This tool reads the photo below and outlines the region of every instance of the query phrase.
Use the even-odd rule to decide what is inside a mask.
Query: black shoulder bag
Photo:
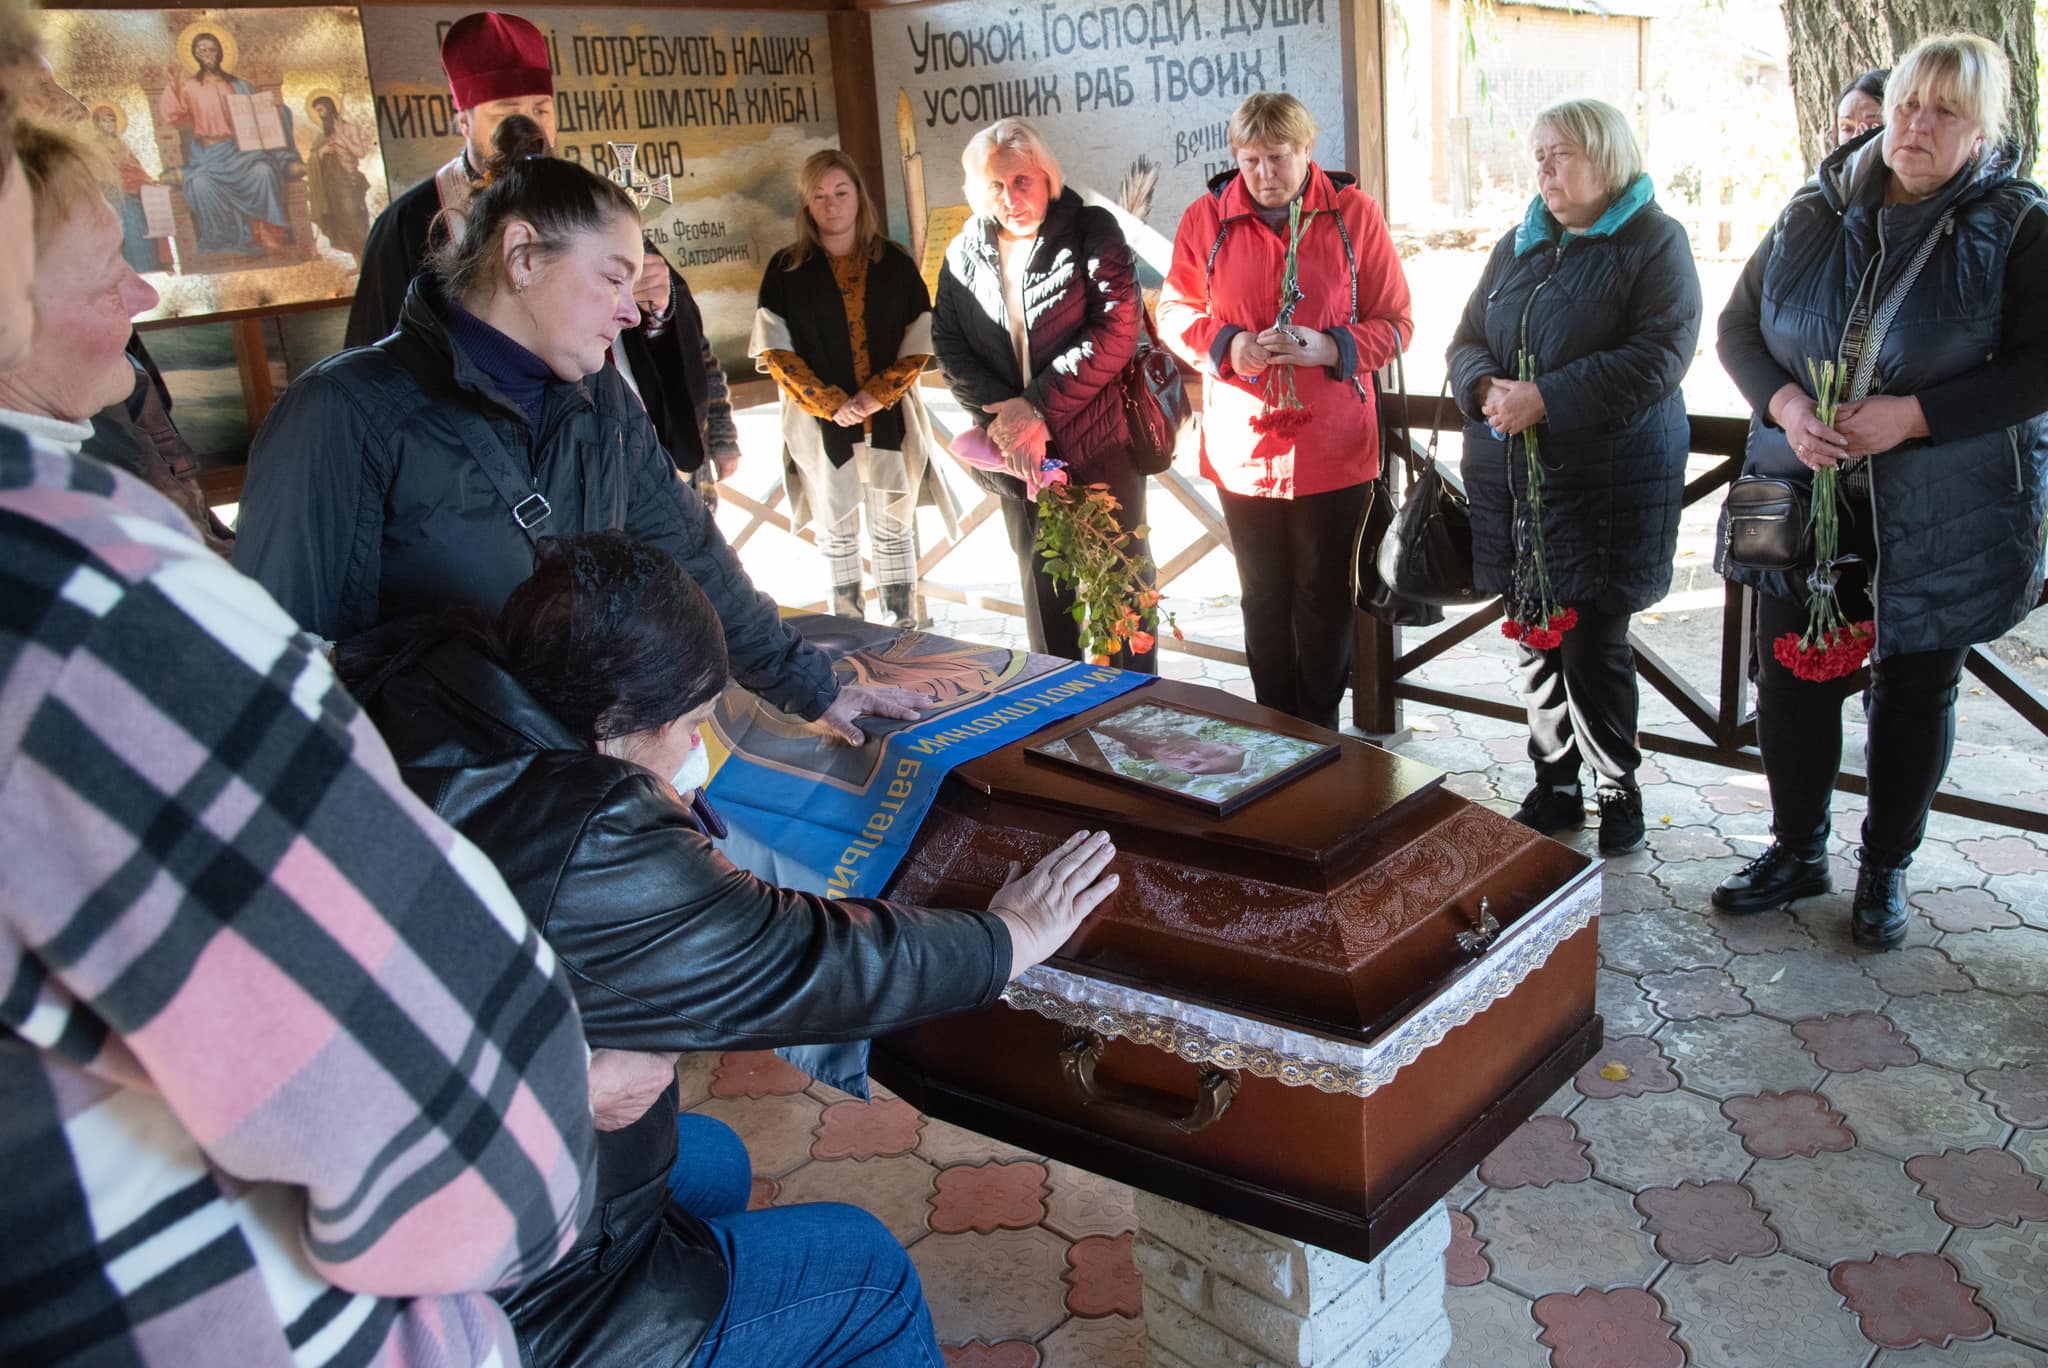
[[[1472,559],[1472,531],[1469,505],[1464,493],[1447,479],[1437,461],[1438,430],[1433,428],[1428,442],[1425,468],[1416,476],[1376,550],[1376,565],[1379,576],[1396,595],[1432,605],[1471,604],[1492,597],[1475,588]],[[1438,401],[1449,394],[1448,378]]]
[[[1149,476],[1163,473],[1171,467],[1179,439],[1193,421],[1194,411],[1177,360],[1159,341],[1149,310],[1145,307],[1141,289],[1137,296],[1141,325],[1136,351],[1118,380],[1129,429],[1131,460],[1138,473]]]

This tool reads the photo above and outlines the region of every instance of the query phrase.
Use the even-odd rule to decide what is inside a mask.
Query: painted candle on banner
[[[1233,166],[1226,133],[1229,116],[1246,96],[1261,90],[1288,90],[1304,102],[1320,126],[1315,159],[1328,169],[1346,164],[1340,0],[1036,0],[953,0],[949,3],[875,10],[871,21],[880,127],[897,132],[902,168],[886,187],[892,236],[907,244],[924,240],[927,226],[908,223],[905,203],[926,203],[933,251],[942,251],[964,211],[960,155],[973,133],[1005,116],[1025,117],[1047,138],[1069,186],[1129,209],[1153,231],[1130,233],[1148,284],[1155,284],[1170,260],[1172,238],[1182,213],[1203,191],[1208,178]]]
[[[651,200],[642,219],[648,234],[687,280],[704,316],[710,340],[733,377],[754,374],[745,352],[766,259],[794,238],[795,171],[807,155],[838,143],[829,40],[823,14],[520,7],[548,38],[556,99],[559,154],[606,174],[614,167],[610,143],[638,143],[636,171],[643,177],[673,176],[673,205]],[[472,7],[374,6],[361,11],[376,109],[393,199],[445,163],[459,145],[447,84],[438,60],[440,37]]]

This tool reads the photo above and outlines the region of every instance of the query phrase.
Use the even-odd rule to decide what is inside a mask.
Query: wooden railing
[[[1641,678],[1676,709],[1687,729],[1678,732],[1646,727],[1639,735],[1644,749],[1751,772],[1763,770],[1749,688],[1755,592],[1724,581],[1716,697],[1707,697],[1631,631],[1629,639]],[[1353,723],[1368,735],[1392,737],[1402,734],[1401,705],[1410,702],[1518,722],[1527,716],[1519,704],[1422,682],[1416,676],[1423,666],[1503,619],[1503,605],[1497,600],[1432,631],[1419,645],[1406,646],[1403,632],[1360,613],[1353,693]],[[1685,485],[1684,504],[1689,507],[1716,496],[1740,473],[1747,420],[1694,415],[1691,419],[1691,450],[1716,462]],[[2048,701],[1981,645],[1969,652],[1966,669],[2039,734],[2048,735]],[[1943,789],[1934,799],[1935,810],[2039,833],[2048,831],[2048,810]],[[1457,431],[1463,420],[1449,401],[1397,394],[1387,402],[1399,406],[1412,432]],[[1863,794],[1868,784],[1862,769],[1845,764],[1836,784],[1840,791]],[[1403,475],[1420,465],[1420,452],[1410,450],[1396,472]]]

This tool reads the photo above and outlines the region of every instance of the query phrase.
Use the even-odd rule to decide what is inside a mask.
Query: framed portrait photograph
[[[1267,728],[1178,705],[1147,700],[1141,691],[1120,707],[1085,724],[1057,729],[1025,746],[1027,756],[1127,783],[1225,815],[1282,787],[1338,753],[1337,744],[1281,733]]]

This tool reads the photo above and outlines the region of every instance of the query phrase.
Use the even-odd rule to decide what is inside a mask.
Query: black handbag
[[[1194,419],[1193,405],[1176,359],[1159,341],[1149,312],[1140,304],[1142,327],[1135,354],[1118,379],[1129,430],[1131,459],[1136,472],[1148,476],[1163,473],[1171,467],[1180,437]]]
[[[1445,477],[1436,460],[1438,433],[1433,429],[1429,440],[1425,468],[1416,476],[1378,545],[1375,561],[1379,576],[1396,595],[1432,605],[1472,604],[1492,597],[1474,586],[1471,517],[1466,496]]]
[[[1743,476],[1732,482],[1725,500],[1722,531],[1724,560],[1756,571],[1779,572],[1796,570],[1811,560],[1808,491],[1791,480],[1765,476]]]
[[[1379,548],[1397,513],[1390,473],[1396,460],[1412,450],[1412,438],[1405,422],[1397,424],[1389,413],[1377,372],[1371,378],[1379,431],[1381,462],[1379,473],[1369,485],[1367,503],[1354,537],[1352,565],[1356,607],[1391,627],[1422,627],[1438,625],[1445,619],[1440,606],[1396,594],[1380,574],[1377,563]],[[1393,364],[1398,388],[1405,393],[1405,373],[1398,353]]]

